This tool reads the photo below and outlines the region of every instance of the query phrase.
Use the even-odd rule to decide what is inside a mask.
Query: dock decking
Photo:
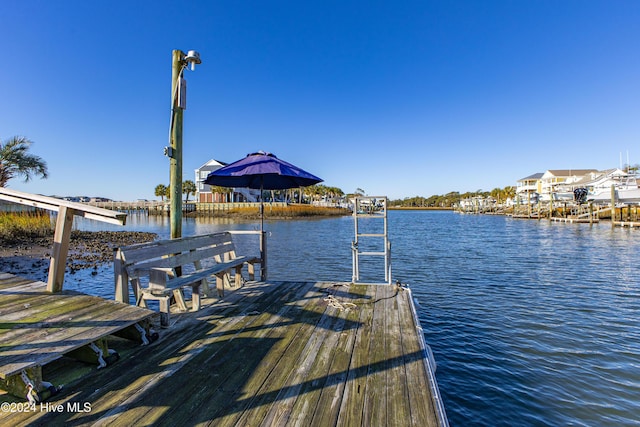
[[[60,412],[48,410],[49,406],[37,407],[33,412],[0,413],[0,421],[15,425],[30,423],[58,425],[135,425],[294,426],[435,426],[445,424],[438,412],[441,408],[437,387],[428,367],[422,334],[413,312],[410,291],[387,285],[367,285],[325,282],[250,282],[223,299],[205,298],[201,311],[174,315],[175,325],[161,332],[159,340],[148,346],[138,347],[111,367],[94,371],[68,385],[48,403],[64,409]]]

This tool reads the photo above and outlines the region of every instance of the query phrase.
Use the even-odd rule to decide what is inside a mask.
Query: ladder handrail
[[[352,243],[352,281],[355,283],[360,283],[360,270],[359,268],[361,256],[384,256],[385,276],[385,280],[388,284],[392,284],[391,273],[390,248],[391,246],[388,237],[387,212],[387,196],[358,196],[352,199],[353,205],[353,213],[355,232],[355,237]],[[383,233],[359,233],[359,219],[363,218],[383,219]],[[359,244],[360,237],[384,238],[384,247],[383,251],[360,251]],[[368,203],[361,203],[366,199]],[[363,204],[366,205],[361,211]]]

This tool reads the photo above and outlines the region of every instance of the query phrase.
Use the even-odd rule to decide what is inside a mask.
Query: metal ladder
[[[387,284],[391,284],[391,260],[390,255],[391,245],[388,239],[387,212],[387,196],[360,196],[353,199],[353,214],[355,229],[355,238],[352,244],[352,279],[353,283],[364,283],[360,281],[360,258],[364,256],[379,257],[384,257],[384,279]],[[376,247],[375,243],[377,239],[382,239],[383,246],[381,251],[378,243]],[[364,232],[360,231],[365,228]],[[361,246],[365,247],[365,251]]]

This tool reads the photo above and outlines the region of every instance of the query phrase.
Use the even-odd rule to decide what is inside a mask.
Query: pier
[[[198,312],[172,312],[173,326],[161,331],[160,339],[147,346],[135,346],[113,367],[97,370],[69,381],[60,394],[47,401],[48,406],[36,405],[33,410],[2,414],[3,423],[14,425],[34,424],[131,425],[179,425],[199,423],[218,426],[273,425],[297,425],[439,426],[447,423],[421,329],[417,320],[410,289],[394,285],[373,285],[327,282],[250,282],[228,294],[224,299],[205,298]],[[51,364],[50,372],[68,371]],[[63,408],[57,412],[46,408]]]
[[[167,297],[164,305],[165,325],[159,312],[127,304],[128,280],[116,280],[116,301],[62,289],[73,216],[83,216],[124,225],[124,214],[41,196],[2,190],[0,198],[58,212],[48,283],[38,282],[0,271],[0,401],[3,405],[0,420],[3,425],[167,425],[204,424],[220,426],[325,425],[404,426],[448,426],[448,422],[435,377],[435,366],[418,320],[410,289],[399,284],[377,284],[330,282],[268,281],[262,245],[260,258],[263,270],[260,281],[243,281],[237,268],[234,280],[216,280],[218,298],[192,285],[191,300],[176,297],[174,306]],[[201,257],[213,257],[223,271],[236,259],[235,250],[228,249],[224,259],[215,246],[174,248],[177,265],[157,265],[142,253],[143,266],[134,267],[134,292],[143,293],[138,273],[149,270],[149,292],[158,291],[160,275],[167,274],[179,282],[187,276],[164,270],[192,262],[201,271]],[[155,243],[184,245],[194,237]],[[135,261],[118,250],[124,263]]]

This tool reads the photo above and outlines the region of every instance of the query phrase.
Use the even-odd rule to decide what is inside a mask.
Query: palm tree
[[[194,182],[190,180],[185,180],[187,181],[184,181],[182,186],[183,188],[183,194],[187,195],[186,196],[185,199],[185,203],[189,202],[188,201],[188,198],[190,194],[194,194],[194,197],[197,190],[197,188]]]
[[[160,184],[155,187],[155,196],[160,197],[161,197],[161,201],[164,201],[164,198],[167,193],[167,186],[163,185],[164,184]]]
[[[33,142],[24,137],[14,136],[4,143],[0,142],[0,187],[5,187],[8,181],[17,176],[24,176],[24,182],[29,181],[33,175],[38,175],[42,178],[48,178],[48,173],[46,163],[39,157],[28,153],[29,147]]]
[[[504,188],[503,192],[505,200],[508,198],[514,198],[516,194],[516,190],[514,186],[508,186]]]
[[[229,201],[229,195],[233,192],[233,188],[217,186],[212,185],[211,187],[210,185],[210,190],[214,195],[219,194],[223,196],[226,203],[227,202]],[[216,197],[218,196],[214,197],[214,201],[215,201],[219,198]]]

